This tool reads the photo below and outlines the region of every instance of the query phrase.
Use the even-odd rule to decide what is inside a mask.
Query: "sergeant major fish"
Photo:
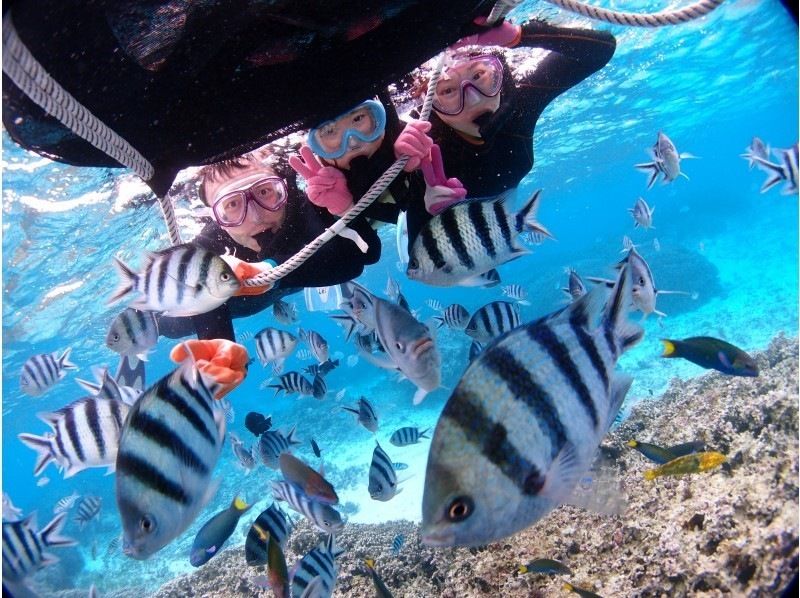
[[[573,268],[567,268],[566,272],[568,275],[568,280],[567,287],[562,288],[562,291],[574,302],[587,293],[587,290],[585,285],[578,273]]]
[[[390,437],[390,443],[396,446],[400,447],[418,443],[421,438],[430,438],[427,434],[430,430],[430,428],[421,431],[416,427],[403,427],[396,430]]]
[[[376,441],[376,446],[373,452],[372,460],[369,471],[369,478],[368,489],[371,499],[382,501],[388,501],[401,491],[397,487],[397,476],[391,460]]]
[[[343,407],[341,408],[356,415],[357,422],[369,431],[373,433],[377,431],[379,424],[377,412],[368,400],[364,396],[360,397],[356,407]]]
[[[128,307],[115,317],[108,331],[105,342],[107,347],[118,354],[135,356],[142,360],[146,361],[148,352],[157,344],[159,333],[157,321],[154,313],[150,311],[142,311]]]
[[[429,392],[439,387],[441,380],[441,358],[428,328],[415,319],[409,312],[392,303],[378,298],[374,298],[375,327],[380,343],[394,363],[408,379],[418,387],[413,399],[413,404],[419,404]]]
[[[465,333],[480,343],[486,343],[506,332],[520,326],[519,308],[517,304],[504,301],[494,301],[478,309],[471,317],[465,329]]]
[[[329,357],[329,344],[318,332],[311,330],[306,331],[300,327],[298,334],[309,346],[314,356],[320,364],[325,363]]]
[[[265,565],[268,560],[268,538],[273,538],[281,548],[285,547],[286,541],[292,529],[292,523],[275,501],[267,509],[261,512],[249,529],[245,543],[245,557],[248,565]]]
[[[286,358],[290,356],[296,347],[298,340],[294,335],[287,331],[281,330],[276,328],[268,327],[260,331],[255,335],[256,353],[261,365],[265,366],[270,363],[274,362],[281,368]]]
[[[291,371],[279,376],[279,380],[278,384],[268,385],[268,388],[276,388],[275,397],[283,390],[288,395],[296,393],[309,397],[314,396],[314,390],[312,384],[304,377],[300,373],[295,371]]]
[[[130,305],[137,309],[160,312],[176,317],[192,316],[208,312],[223,304],[240,289],[240,284],[230,266],[218,256],[193,244],[180,244],[161,251],[147,254],[142,265],[141,273],[136,273],[118,258],[114,258],[121,281],[119,286],[108,302],[112,303],[135,291],[142,295]]]
[[[99,515],[102,505],[102,501],[101,497],[89,495],[82,498],[78,504],[77,508],[77,512],[73,520],[78,523],[81,529],[85,526],[85,524]]]
[[[295,305],[278,299],[273,305],[273,316],[282,324],[287,326],[296,322],[298,318],[297,313],[297,309]]]
[[[122,431],[116,465],[116,496],[124,534],[123,551],[130,557],[142,560],[158,551],[187,529],[216,491],[219,483],[211,483],[211,475],[220,455],[225,435],[225,419],[221,411],[213,408],[214,396],[218,389],[217,382],[198,371],[191,360],[185,360],[181,365],[148,389],[131,409]]]
[[[750,145],[740,157],[748,160],[749,170],[756,166],[763,169],[763,166],[755,159],[758,158],[763,161],[769,161],[769,157],[771,152],[769,145],[765,144],[759,137],[753,137]]]
[[[262,461],[266,466],[272,469],[278,469],[279,465],[278,460],[281,454],[290,451],[292,446],[301,444],[294,438],[295,426],[285,435],[278,431],[269,430],[264,432],[259,439],[258,447],[258,451]]]
[[[437,327],[444,325],[455,330],[462,330],[467,326],[470,316],[470,315],[466,308],[459,304],[451,304],[443,310],[442,314],[433,318],[437,323]]]
[[[41,395],[49,390],[66,375],[66,370],[77,370],[77,366],[68,360],[72,348],[67,348],[60,356],[56,353],[48,354],[38,354],[31,357],[23,364],[20,380],[20,388],[27,395],[36,397]]]
[[[271,481],[271,486],[275,499],[287,502],[292,509],[305,516],[307,520],[319,530],[326,533],[337,533],[344,525],[341,514],[329,505],[318,502],[305,495],[301,489],[288,481]]]
[[[641,197],[639,197],[632,208],[628,210],[631,214],[633,218],[635,227],[641,227],[647,230],[647,229],[654,228],[652,222],[652,218],[655,208],[650,208],[646,201]]]
[[[434,286],[452,286],[465,283],[469,286],[474,278],[504,263],[530,253],[515,237],[524,231],[535,231],[551,235],[535,218],[540,194],[538,190],[517,214],[511,214],[506,206],[510,191],[492,199],[467,201],[455,204],[434,217],[424,225],[411,247],[407,273],[408,278]]]
[[[570,495],[581,478],[589,469],[600,442],[613,421],[633,380],[613,371],[619,356],[642,338],[642,328],[626,320],[630,282],[628,265],[623,265],[608,302],[604,287],[596,288],[558,314],[515,329],[491,345],[469,365],[444,408],[435,429],[428,460],[423,499],[422,536],[425,543],[438,546],[481,545],[507,537],[535,523]]]
[[[503,294],[521,305],[529,306],[532,304],[527,300],[528,292],[521,285],[517,284],[503,286],[502,290]]]
[[[295,567],[295,572],[291,582],[292,597],[323,598],[331,596],[336,582],[337,574],[336,558],[345,551],[336,546],[333,534],[329,534],[326,539],[302,558]]]
[[[794,144],[791,148],[785,149],[775,150],[775,155],[777,155],[779,160],[777,163],[758,157],[753,158],[757,164],[770,175],[765,181],[761,188],[761,193],[764,193],[777,184],[783,181],[785,182],[780,194],[787,195],[798,193],[798,144]]]
[[[688,176],[681,172],[680,163],[681,159],[697,158],[693,155],[688,153],[681,153],[679,154],[673,142],[663,133],[659,131],[657,140],[650,152],[653,159],[653,162],[636,164],[635,168],[648,172],[650,175],[647,186],[650,190],[661,173],[664,184],[672,182],[679,176],[683,176],[688,179]]]
[[[243,442],[235,433],[230,433],[229,436],[231,443],[232,450],[238,461],[245,470],[246,474],[249,474],[256,465],[256,461],[252,449],[245,447]]]
[[[7,581],[20,581],[29,575],[48,565],[58,562],[58,558],[44,551],[48,548],[56,548],[73,546],[78,543],[70,538],[61,535],[66,519],[66,513],[57,514],[44,528],[38,530],[35,513],[22,520],[18,521],[3,521],[2,528],[3,539],[2,546],[2,571],[4,590]]]

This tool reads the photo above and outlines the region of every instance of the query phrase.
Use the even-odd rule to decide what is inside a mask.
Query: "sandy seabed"
[[[532,527],[504,541],[479,548],[433,549],[419,543],[419,525],[404,520],[375,525],[348,524],[336,541],[348,551],[339,560],[339,572],[334,596],[368,596],[376,593],[361,564],[365,557],[377,559],[377,570],[395,596],[418,597],[543,597],[571,595],[561,587],[567,577],[517,573],[516,566],[538,558],[556,558],[572,568],[571,583],[607,597],[778,596],[798,572],[798,341],[779,336],[757,358],[761,372],[758,378],[729,377],[714,372],[686,381],[674,379],[663,396],[636,405],[627,420],[607,436],[601,447],[607,463],[612,461],[628,504],[622,516],[603,516],[569,506],[560,507]],[[243,547],[229,549],[193,573],[170,581],[154,594],[157,598],[271,596],[271,591],[256,587],[254,577],[267,573],[265,567],[247,567]],[[710,448],[728,455],[728,464],[714,471],[677,478],[642,479],[644,470],[654,466],[624,443],[631,439],[665,445],[703,439]],[[289,566],[319,541],[319,534],[302,520],[289,540],[286,554]],[[389,546],[398,532],[406,537],[402,550],[394,556]]]

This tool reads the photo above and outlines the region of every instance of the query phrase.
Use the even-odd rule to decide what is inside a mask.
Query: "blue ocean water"
[[[625,407],[663,392],[671,378],[697,376],[703,370],[685,361],[660,359],[660,339],[707,335],[723,338],[749,351],[763,349],[776,333],[798,334],[798,196],[759,191],[765,175],[739,157],[755,134],[777,149],[791,146],[798,138],[798,30],[777,0],[736,0],[698,22],[670,28],[641,30],[595,24],[617,35],[618,50],[608,67],[552,103],[537,125],[535,141],[536,165],[517,190],[518,205],[536,189],[543,189],[539,218],[558,238],[536,247],[532,255],[500,268],[504,284],[517,283],[528,289],[532,306],[521,307],[524,321],[563,306],[564,268],[573,267],[582,274],[604,276],[620,257],[622,236],[629,235],[651,265],[658,289],[688,291],[690,296],[664,295],[657,304],[669,316],[645,321],[646,339],[621,360],[620,366],[636,379]],[[74,378],[91,379],[91,365],[116,365],[117,357],[104,346],[105,331],[120,307],[105,304],[117,281],[110,256],[135,264],[144,249],[161,249],[169,243],[157,203],[143,195],[133,176],[115,170],[71,168],[22,151],[3,134],[3,489],[25,513],[38,510],[40,524],[47,522],[56,500],[75,491],[103,497],[100,519],[80,531],[71,521],[64,532],[80,541],[80,546],[57,551],[62,562],[41,572],[42,581],[53,588],[85,588],[102,579],[101,590],[143,585],[147,591],[189,569],[188,550],[195,533],[208,517],[228,504],[236,492],[257,503],[254,515],[269,503],[268,481],[276,475],[262,467],[246,477],[227,445],[216,471],[223,481],[219,492],[188,531],[146,563],[105,551],[120,530],[112,477],[89,469],[65,481],[52,465],[41,475],[51,481],[40,487],[32,474],[35,454],[18,441],[17,433],[47,431],[36,413],[55,410],[83,395]],[[324,312],[306,312],[301,295],[290,298],[299,308],[301,325],[321,332],[343,364],[328,377],[328,400],[274,398],[271,390],[262,388],[270,373],[257,366],[231,397],[237,416],[229,428],[251,441],[242,421],[249,410],[271,413],[278,429],[297,425],[297,435],[304,443],[296,453],[316,464],[307,441],[313,436],[322,447],[326,469],[355,522],[375,522],[401,518],[419,519],[428,442],[400,449],[387,444],[390,433],[401,425],[433,426],[449,392],[437,390],[419,407],[412,407],[413,384],[361,361],[351,368],[345,363],[354,350]],[[407,281],[398,269],[393,227],[385,228],[383,258],[358,280],[381,296],[389,274],[400,281],[404,295],[425,321],[436,314],[426,301],[461,302],[471,311],[502,296],[500,289],[438,289]],[[362,394],[374,402],[382,421],[377,437],[394,461],[408,462],[404,492],[387,504],[371,501],[365,487],[374,438],[339,407],[354,404]],[[79,368],[41,398],[26,397],[19,389],[19,371],[30,355],[69,348]],[[699,159],[682,162],[686,178],[646,190],[646,176],[632,167],[644,161],[660,130]],[[436,338],[443,356],[444,387],[453,388],[466,365],[469,340],[464,334],[443,330]],[[656,208],[653,230],[634,229],[628,210],[640,195]],[[586,21],[526,1],[511,16],[544,15],[554,22],[586,25]],[[154,382],[173,367],[167,356],[173,344],[162,338],[148,365],[148,379]],[[275,322],[270,311],[236,322],[237,332],[246,337]],[[187,204],[178,205],[186,239],[192,227]],[[652,1],[638,4],[641,11],[665,8]],[[237,530],[230,543],[240,545],[245,537]],[[310,363],[293,358],[286,370]],[[608,2],[604,5],[625,10],[626,2]],[[244,344],[254,352],[252,337]]]

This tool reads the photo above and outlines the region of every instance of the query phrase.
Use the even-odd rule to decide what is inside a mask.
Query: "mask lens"
[[[496,56],[487,55],[467,59],[457,63],[447,70],[446,77],[438,83],[432,106],[439,112],[448,115],[458,115],[464,110],[466,89],[470,87],[484,97],[494,97],[500,92],[502,85],[503,72],[502,65]]]
[[[253,198],[258,204],[266,209],[274,211],[285,203],[287,196],[287,190],[284,181],[276,176],[256,183],[250,189]]]
[[[237,226],[243,222],[245,216],[247,203],[246,194],[242,191],[236,191],[227,194],[218,199],[214,204],[212,209],[215,217],[219,224],[223,226]]]
[[[331,159],[340,158],[349,150],[358,145],[375,141],[384,133],[386,121],[385,109],[378,101],[368,100],[355,108],[332,121],[327,122],[309,132],[308,143],[314,153],[324,158]]]

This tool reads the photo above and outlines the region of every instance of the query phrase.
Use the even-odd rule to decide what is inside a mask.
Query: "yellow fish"
[[[666,475],[679,475],[706,471],[714,468],[726,462],[726,456],[718,452],[710,451],[691,454],[674,459],[656,468],[645,471],[644,476],[646,480],[652,480],[658,477]]]

